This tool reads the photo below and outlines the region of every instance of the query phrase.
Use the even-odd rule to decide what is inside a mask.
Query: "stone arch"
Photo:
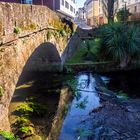
[[[45,42],[45,43],[40,44],[34,51],[31,55],[27,61],[26,65],[25,63],[24,71],[46,71],[48,69],[49,71],[49,67],[53,65],[55,65],[59,67],[60,65],[61,67],[61,58],[59,53],[55,45],[49,42]]]

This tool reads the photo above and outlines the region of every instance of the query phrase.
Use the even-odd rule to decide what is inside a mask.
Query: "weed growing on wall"
[[[4,90],[2,86],[0,86],[0,97],[3,96],[4,92]]]
[[[14,29],[14,33],[18,35],[19,34],[21,33],[21,28],[19,27],[15,27]]]
[[[17,140],[14,135],[13,133],[6,131],[0,131],[0,139],[3,140]]]

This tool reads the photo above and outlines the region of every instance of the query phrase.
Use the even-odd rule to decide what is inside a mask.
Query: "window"
[[[69,8],[69,4],[66,0],[65,2],[65,6],[68,10]]]
[[[70,11],[73,12],[73,8],[74,7],[70,6]]]
[[[64,5],[64,0],[61,0],[61,4]]]
[[[24,4],[32,4],[32,0],[21,0],[21,3]]]
[[[134,7],[134,11],[136,14],[137,10],[137,6]]]

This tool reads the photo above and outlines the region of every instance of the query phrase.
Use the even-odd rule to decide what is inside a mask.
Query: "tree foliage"
[[[133,26],[128,25],[121,23],[110,23],[110,24],[102,26],[99,31],[99,35],[102,41],[102,48],[101,46],[99,50],[99,54],[102,58],[106,59],[110,59],[119,62],[121,67],[125,67],[130,62],[134,59],[134,57],[138,56],[140,52],[140,28]]]
[[[122,8],[124,9],[119,10],[117,13],[117,19],[118,21],[122,21],[123,22],[128,20],[128,18],[131,14],[128,9]]]

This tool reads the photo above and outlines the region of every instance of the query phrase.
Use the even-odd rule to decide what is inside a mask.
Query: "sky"
[[[83,7],[84,6],[84,2],[87,0],[76,0],[76,6],[77,4],[76,9],[76,11],[79,7]]]

